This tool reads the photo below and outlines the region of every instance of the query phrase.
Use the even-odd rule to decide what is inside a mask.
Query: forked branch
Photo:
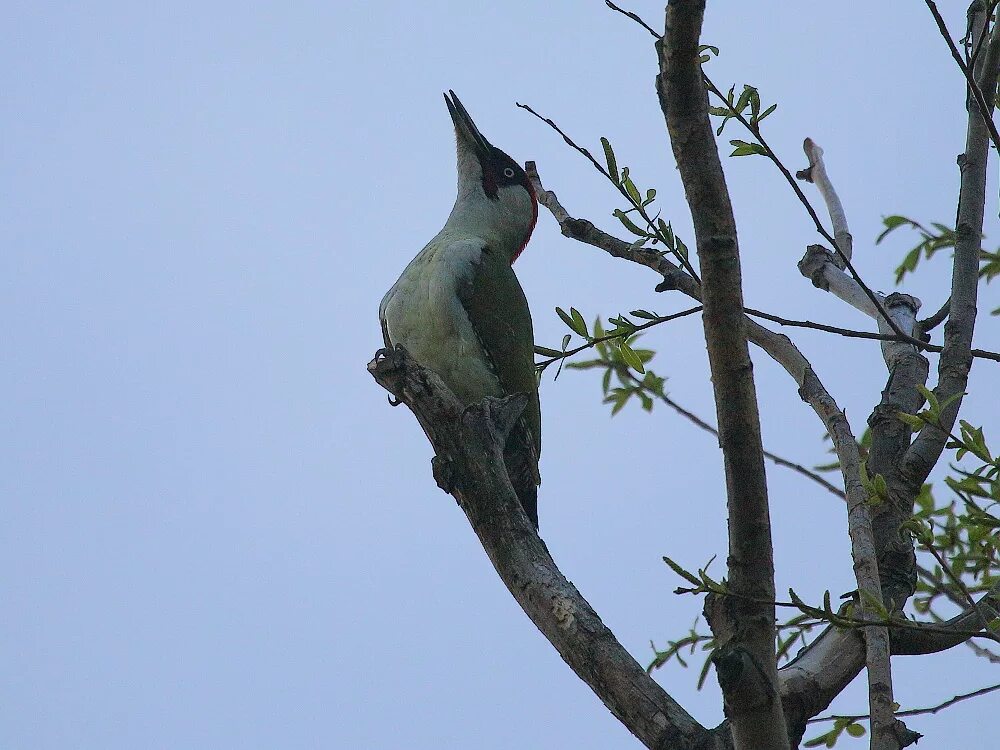
[[[367,367],[376,381],[414,412],[435,450],[434,471],[437,482],[457,499],[501,579],[529,617],[581,679],[588,684],[607,707],[645,746],[652,749],[709,750],[716,740],[655,682],[622,646],[577,589],[562,574],[520,506],[504,467],[502,451],[505,435],[525,405],[523,394],[500,399],[489,398],[465,409],[436,374],[420,366],[399,346],[392,350],[381,350]]]

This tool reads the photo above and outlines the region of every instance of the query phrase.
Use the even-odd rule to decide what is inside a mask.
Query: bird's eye
[[[508,178],[512,178],[516,175],[513,169],[509,167],[508,167],[504,169],[504,176]]]

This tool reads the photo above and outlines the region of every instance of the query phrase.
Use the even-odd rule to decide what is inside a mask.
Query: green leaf
[[[612,215],[619,219],[619,220],[627,230],[636,235],[645,238],[650,237],[649,233],[641,229],[628,218],[624,211],[620,209],[615,209]]]
[[[744,88],[737,102],[734,106],[733,109],[738,112],[742,112],[750,102],[752,97],[757,91],[748,85],[744,85]]]
[[[641,374],[646,373],[641,359],[623,339],[619,341],[619,347],[623,359],[629,367]]]
[[[736,139],[729,142],[735,147],[734,151],[730,154],[730,157],[756,155],[767,155],[767,151],[764,146],[758,143],[751,143]]]
[[[641,205],[641,198],[638,190],[631,178],[627,174],[623,175],[622,184],[629,198],[635,206]]]
[[[925,423],[923,419],[916,415],[912,415],[902,412],[897,412],[896,417],[908,425],[915,430],[922,428]]]
[[[886,228],[883,232],[879,234],[875,241],[877,245],[889,234],[901,226],[913,224],[912,220],[900,215],[892,215],[883,218],[883,223]]]
[[[658,319],[658,315],[642,309],[630,311],[630,314],[636,317],[643,319],[650,320],[654,320]]]
[[[868,610],[877,614],[884,620],[889,618],[889,614],[883,603],[879,601],[877,597],[871,592],[864,589],[859,592]]]
[[[685,569],[668,557],[664,556],[662,559],[674,572],[674,573],[683,578],[693,585],[700,587],[702,582],[693,574],[685,570]]]
[[[713,663],[710,655],[705,661],[702,667],[697,683],[697,689],[701,690],[707,678],[709,670]]]
[[[608,172],[615,184],[619,185],[620,181],[617,163],[612,147],[608,139],[604,137],[601,137],[601,143],[603,147],[607,163]]]
[[[680,238],[675,238],[676,244],[676,251],[677,255],[687,260],[689,255],[687,246],[683,242]]]
[[[611,415],[613,416],[620,411],[635,392],[635,388],[616,388],[605,398],[604,402],[613,404]]]
[[[901,264],[895,270],[895,280],[896,284],[900,284],[906,274],[915,270],[919,262],[921,246],[917,246],[910,251],[904,258]]]
[[[585,338],[590,338],[586,323],[582,315],[575,307],[571,307],[571,313],[572,319],[575,324],[575,331]]]
[[[809,740],[803,743],[803,747],[809,748],[822,746],[829,747],[833,747],[840,732],[837,728],[824,734]]]
[[[852,737],[856,738],[860,738],[866,734],[865,728],[861,725],[857,723],[850,723],[845,728],[846,732]]]
[[[569,314],[559,307],[554,308],[558,315],[569,328],[579,335],[585,338],[589,338],[586,325],[580,313],[573,308],[571,310],[574,315]]]

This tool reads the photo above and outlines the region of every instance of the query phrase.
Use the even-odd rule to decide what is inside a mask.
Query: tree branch
[[[922,428],[903,458],[900,470],[912,484],[921,485],[942,455],[949,432],[955,423],[966,389],[972,361],[971,348],[977,312],[979,256],[983,224],[989,151],[989,137],[986,121],[978,108],[970,108],[965,152],[960,161],[961,175],[949,318],[945,325],[944,346],[938,365],[938,383],[934,391],[941,404],[958,395],[942,412],[942,430],[929,425]],[[1000,67],[1000,25],[995,24],[983,60],[979,88],[990,104],[994,101]],[[971,23],[974,35],[983,26],[974,19]],[[978,37],[973,37],[973,45],[977,45]],[[987,107],[987,115],[993,110]]]
[[[610,710],[648,749],[706,750],[713,746],[711,735],[661,688],[620,644],[576,588],[562,574],[520,506],[504,467],[502,448],[505,435],[521,413],[527,398],[523,393],[501,399],[488,398],[465,409],[437,376],[417,363],[399,346],[392,350],[381,350],[367,367],[377,382],[413,411],[435,449],[435,479],[457,499],[499,575],[527,615],[581,679],[585,681]]]
[[[806,720],[824,710],[860,672],[864,665],[864,642],[858,631],[829,628],[813,641],[789,664],[780,670],[781,692],[790,737],[795,741],[803,735]],[[834,441],[834,446],[843,471],[851,471],[843,467],[854,466],[857,479],[857,444],[843,413],[808,361],[787,336],[775,333],[747,318],[745,322],[748,338],[785,369],[799,388],[799,395],[815,412]],[[561,203],[555,193],[545,188],[539,177],[534,163],[527,163],[526,169],[540,202],[556,219],[564,236],[600,249],[612,256],[645,266],[664,277],[659,289],[675,289],[696,300],[701,300],[701,288],[690,276],[657,252],[635,246],[601,230],[588,220],[573,217]],[[902,635],[893,634],[891,642],[893,654],[936,653],[965,641],[969,637],[908,631]],[[727,723],[713,730],[720,738],[728,737]],[[968,629],[955,625],[956,630]]]
[[[962,58],[948,30],[945,22],[933,0],[924,0],[930,11],[941,34],[946,43],[953,58],[961,70],[966,79],[971,95],[976,102],[978,109],[986,124],[989,136],[996,148],[1000,149],[1000,136],[992,119],[992,105],[988,103],[986,95],[980,85],[976,80],[974,73]],[[978,48],[984,35],[982,24],[976,24],[976,17],[982,18],[985,14],[982,3],[977,0],[979,8],[977,12],[970,8],[970,29],[974,35],[973,46]]]
[[[815,184],[828,208],[834,233],[834,238],[844,257],[839,259],[837,265],[842,268],[846,267],[844,260],[850,261],[853,253],[853,238],[850,232],[845,211],[837,193],[834,188],[827,174],[825,164],[822,158],[823,150],[809,138],[805,138],[803,148],[809,163],[807,168],[796,173],[796,177]]]
[[[660,48],[660,72],[656,85],[693,220],[702,279],[703,318],[724,459],[729,513],[729,584],[733,591],[757,598],[773,599],[774,591],[772,545],[759,416],[744,321],[741,278],[735,221],[709,118],[707,95],[702,78],[698,46],[704,10],[704,0],[670,0],[667,7],[666,32]],[[778,699],[774,639],[774,604],[735,599],[724,602],[726,625],[712,623],[714,632],[727,634],[713,655],[736,749],[789,747],[781,703]]]
[[[882,476],[889,494],[871,506],[864,487],[856,495],[848,488],[849,523],[855,571],[865,617],[873,611],[892,611],[902,606],[913,591],[916,574],[912,541],[899,533],[900,524],[912,513],[913,501],[921,485],[914,488],[898,476],[897,461],[909,445],[910,429],[894,416],[900,411],[919,407],[920,396],[915,385],[925,383],[928,369],[926,360],[909,343],[884,341],[881,352],[891,375],[880,402],[870,417],[873,439],[867,466],[869,476]],[[834,256],[815,246],[810,248],[798,268],[818,286],[834,292],[837,296],[875,318],[882,334],[890,328],[903,339],[912,338],[919,300],[905,294],[877,295],[881,309],[870,309],[869,295],[862,295],[859,283],[845,274]],[[889,631],[886,627],[867,629],[865,643],[873,749],[895,750],[904,745],[905,732],[894,716]],[[810,165],[797,176],[816,184],[827,207],[841,251],[853,249],[844,207],[827,173],[822,149],[808,137],[802,145]]]

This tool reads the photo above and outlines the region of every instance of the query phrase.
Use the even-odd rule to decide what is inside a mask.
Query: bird
[[[540,483],[541,415],[534,359],[533,327],[528,303],[512,266],[527,245],[537,221],[538,209],[537,195],[523,168],[505,152],[492,145],[483,135],[453,90],[444,95],[455,131],[458,176],[456,201],[442,229],[418,252],[380,302],[379,315],[386,348],[401,343],[417,362],[435,372],[465,406],[487,398],[523,393],[529,397],[523,413],[505,441],[504,458],[508,476],[523,509],[537,530],[537,487]]]

